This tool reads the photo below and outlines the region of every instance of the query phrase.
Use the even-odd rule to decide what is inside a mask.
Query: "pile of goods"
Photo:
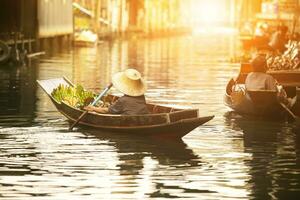
[[[289,42],[287,45],[287,49],[282,55],[272,56],[269,55],[267,58],[268,68],[271,70],[300,70],[300,50],[299,52],[300,47],[300,43],[293,41],[294,42]]]
[[[63,102],[73,107],[80,108],[78,109],[83,109],[83,107],[88,105],[93,101],[96,96],[93,92],[84,90],[84,89],[81,85],[77,85],[73,87],[60,84],[59,86],[52,91],[51,96],[58,102]]]

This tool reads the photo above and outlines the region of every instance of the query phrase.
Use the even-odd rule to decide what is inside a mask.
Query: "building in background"
[[[0,5],[0,20],[1,26],[0,28],[1,38],[4,39],[12,33],[19,32],[27,38],[43,38],[60,36],[65,35],[71,35],[73,32],[73,21],[72,0],[1,0]]]
[[[187,10],[182,9],[184,6],[189,5],[190,0],[150,0],[102,0],[96,1],[78,0],[74,0],[73,7],[74,5],[75,21],[75,30],[91,29],[95,32],[97,32],[100,37],[109,37],[122,34],[131,33],[157,34],[161,34],[174,31],[185,30],[188,24],[183,17]]]
[[[14,39],[13,33],[20,33],[26,38],[38,39],[65,36],[71,36],[74,31],[90,30],[102,38],[118,36],[129,33],[142,33],[146,35],[161,35],[188,30],[196,26],[201,27],[209,25],[224,26],[239,26],[247,21],[264,20],[276,21],[281,20],[294,27],[298,18],[300,0],[191,0],[0,0],[0,39],[5,40]]]
[[[73,34],[73,17],[72,0],[0,0],[0,35],[1,49],[0,62],[5,60],[12,56],[15,59],[19,60],[19,51],[27,52],[31,52],[31,47],[34,46],[38,47],[45,40],[51,40],[54,38],[68,37],[66,38],[71,39]],[[8,51],[8,50],[10,45],[12,50]]]

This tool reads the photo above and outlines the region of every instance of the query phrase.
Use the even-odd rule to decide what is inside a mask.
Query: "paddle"
[[[295,115],[285,104],[280,102],[279,104],[281,105],[281,106],[286,112],[291,119],[294,119],[292,120],[297,122],[296,123],[300,124],[300,118]]]
[[[112,86],[112,83],[110,83],[97,97],[90,105],[94,106],[109,90]],[[80,116],[69,128],[70,132],[74,127],[75,126],[76,126],[81,119],[88,113],[88,111],[84,111],[86,112],[83,112]]]

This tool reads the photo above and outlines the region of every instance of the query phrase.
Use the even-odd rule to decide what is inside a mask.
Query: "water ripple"
[[[51,52],[29,66],[7,70],[0,68],[0,146],[0,199],[7,199],[103,199],[262,199],[299,199],[300,193],[300,145],[299,128],[293,125],[280,122],[268,122],[244,118],[232,112],[223,105],[224,88],[229,78],[237,74],[239,65],[227,62],[236,54],[238,43],[235,39],[217,36],[203,38],[196,37],[168,38],[148,40],[117,41],[113,43],[104,43],[97,48],[76,48],[69,51]],[[78,129],[72,132],[68,131],[68,122],[54,107],[47,96],[36,84],[35,80],[66,76],[74,82],[82,84],[87,88],[99,91],[109,83],[112,74],[129,66],[141,71],[148,83],[147,100],[154,103],[189,108],[198,108],[201,115],[215,115],[214,120],[197,128],[179,141],[161,141],[119,134],[114,134]]]

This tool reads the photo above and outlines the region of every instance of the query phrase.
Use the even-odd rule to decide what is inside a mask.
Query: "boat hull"
[[[187,134],[194,129],[203,124],[213,119],[213,116],[201,117],[197,117],[197,112],[194,110],[183,110],[185,111],[180,111],[180,115],[184,116],[181,120],[177,120],[172,122],[166,123],[165,115],[154,115],[150,116],[146,115],[142,116],[130,116],[108,115],[93,113],[88,113],[78,124],[83,127],[87,127],[105,131],[123,133],[134,134],[143,136],[148,135],[164,137],[169,138],[180,138]],[[73,108],[67,105],[62,103],[61,105],[57,105],[57,107],[62,114],[69,120],[71,124],[75,122],[83,112],[83,111]]]
[[[224,98],[224,104],[239,114],[244,115],[249,115],[262,118],[269,119],[274,119],[279,120],[287,118],[286,111],[282,106],[278,100],[276,91],[264,91],[260,90],[256,91],[247,91],[242,94],[241,93],[237,99],[235,92],[232,89],[235,82],[232,78],[227,84],[225,93]],[[299,103],[297,103],[293,106],[292,110],[296,111],[297,107],[299,107]],[[299,113],[298,111],[294,113]]]

